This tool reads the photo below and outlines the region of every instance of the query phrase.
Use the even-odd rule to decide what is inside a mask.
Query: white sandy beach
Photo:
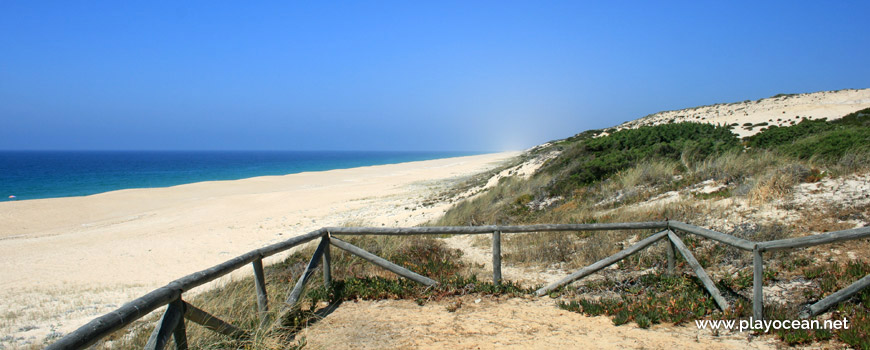
[[[45,336],[55,332],[66,334],[90,320],[174,279],[219,263],[256,248],[322,227],[350,223],[391,226],[411,226],[427,221],[443,213],[450,203],[442,202],[427,207],[420,203],[468,176],[494,168],[519,153],[502,153],[279,176],[260,177],[233,181],[204,182],[164,188],[123,190],[83,197],[47,199],[0,203],[0,334],[11,334],[2,343],[42,343]]]

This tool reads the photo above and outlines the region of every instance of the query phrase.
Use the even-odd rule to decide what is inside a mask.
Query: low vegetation
[[[842,118],[829,122],[825,120],[813,120],[805,119],[793,126],[781,127],[772,126],[763,132],[748,138],[747,144],[752,147],[774,149],[783,154],[802,159],[818,158],[826,162],[835,162],[847,154],[862,155],[866,159],[870,149],[870,126],[870,109],[865,109],[848,115]]]
[[[613,133],[605,137],[591,137],[565,145],[562,155],[542,168],[542,172],[554,176],[554,181],[544,189],[552,195],[569,195],[577,189],[603,180],[618,172],[632,167],[645,159],[671,159],[676,160],[685,159],[690,160],[703,159],[711,155],[738,148],[740,144],[738,140],[727,128],[697,123],[678,123],[658,126],[624,130]]]
[[[805,121],[794,126],[771,128],[743,142],[725,128],[713,125],[690,123],[668,124],[614,132],[608,136],[596,137],[594,132],[587,132],[549,146],[561,151],[560,156],[550,161],[529,180],[513,177],[503,178],[496,187],[472,199],[459,203],[434,224],[443,225],[463,225],[595,222],[675,219],[693,222],[699,213],[691,207],[701,201],[664,201],[645,210],[622,210],[627,206],[650,200],[672,191],[702,186],[706,180],[722,186],[718,190],[708,192],[698,187],[692,194],[695,199],[741,197],[757,204],[764,203],[787,194],[796,183],[817,181],[828,176],[838,176],[870,169],[870,127],[861,126],[870,116],[865,110],[851,114],[847,122]],[[808,156],[803,155],[804,150],[815,152]],[[850,137],[840,137],[849,132]]]
[[[672,219],[699,224],[757,242],[853,227],[842,222],[846,217],[869,221],[867,207],[835,207],[795,212],[790,220],[767,219],[759,222],[744,216],[762,206],[776,206],[798,185],[870,170],[870,110],[863,110],[834,121],[806,119],[789,127],[771,126],[752,137],[740,140],[725,127],[691,123],[669,124],[619,131],[598,137],[594,130],[551,145],[562,152],[529,179],[505,178],[492,190],[456,206],[435,223],[441,225],[623,222]],[[560,307],[592,315],[609,314],[617,325],[633,321],[643,328],[659,322],[683,323],[700,318],[744,318],[751,312],[751,256],[732,248],[687,236],[684,240],[733,305],[724,312],[718,311],[707,293],[684,265],[677,276],[662,274],[663,265],[664,248],[659,244],[620,264],[624,272],[602,272],[607,280],[586,281],[575,291],[563,290]],[[819,299],[867,275],[865,256],[844,266],[838,259],[820,267],[817,255],[823,248],[772,254],[766,257],[765,285],[809,281],[801,296],[789,295],[766,305],[766,318],[797,318],[797,307]],[[504,260],[511,264],[577,269],[622,249],[629,242],[646,236],[645,232],[549,233],[503,236]],[[848,317],[856,326],[844,331],[779,331],[775,335],[788,344],[805,344],[815,341],[837,340],[857,348],[868,348],[867,292],[858,296],[822,317]],[[737,217],[733,216],[736,203],[745,203],[749,208]],[[851,248],[866,249],[866,242],[854,242]],[[818,269],[829,269],[837,273],[817,274]],[[481,246],[488,246],[488,240],[481,240]]]
[[[575,291],[569,292],[568,301],[559,301],[559,308],[592,316],[604,315],[611,316],[614,324],[619,325],[632,322],[645,329],[657,323],[685,324],[698,319],[727,320],[747,320],[751,315],[751,301],[744,296],[751,287],[751,274],[742,273],[738,279],[719,280],[719,289],[732,292],[727,296],[733,306],[725,311],[718,310],[712,299],[703,288],[698,279],[683,273],[672,275],[662,272],[656,272],[618,281],[610,279],[585,285]],[[830,315],[831,319],[848,319],[852,325],[849,329],[831,330],[774,330],[774,334],[789,346],[836,339],[855,348],[865,349],[870,348],[870,322],[870,290],[864,290],[851,302],[839,304]],[[819,265],[809,265],[809,260],[803,260],[805,265],[800,271],[818,286],[818,290],[805,290],[801,297],[803,302],[826,296],[845,287],[850,283],[870,273],[870,264],[864,262],[834,263]],[[798,313],[801,302],[772,303],[765,306],[765,320],[792,320],[799,319]],[[592,299],[588,295],[600,295],[606,292],[617,296]],[[767,283],[776,281],[775,272],[764,275]]]
[[[716,309],[716,305],[697,279],[681,275],[671,276],[660,271],[620,281],[608,280],[585,286],[573,293],[581,294],[598,293],[606,291],[619,295],[618,297],[595,300],[579,297],[559,302],[559,308],[592,316],[604,315],[613,316],[613,324],[620,325],[634,321],[640,328],[647,328],[654,324],[665,322],[673,324],[682,324],[692,320],[708,316]]]

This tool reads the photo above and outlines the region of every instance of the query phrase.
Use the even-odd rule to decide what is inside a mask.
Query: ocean
[[[282,175],[310,171],[318,171],[426,160],[480,154],[473,152],[388,152],[334,151],[0,151],[0,201],[82,196],[123,189],[164,187],[204,181],[231,180],[270,175]]]

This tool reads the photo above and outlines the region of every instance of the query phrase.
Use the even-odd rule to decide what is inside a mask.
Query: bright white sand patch
[[[787,95],[751,101],[721,104],[655,113],[639,119],[620,124],[616,129],[634,129],[644,126],[683,122],[693,122],[727,125],[738,124],[731,130],[741,137],[750,136],[760,132],[762,128],[772,125],[785,126],[800,122],[803,118],[812,119],[826,118],[831,121],[847,114],[870,107],[870,89],[859,90],[843,90]]]

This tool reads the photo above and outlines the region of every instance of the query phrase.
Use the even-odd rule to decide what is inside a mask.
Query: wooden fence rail
[[[505,233],[623,230],[663,230],[645,238],[624,250],[573,273],[561,280],[536,291],[536,295],[546,295],[631,255],[663,239],[666,243],[668,273],[674,273],[676,252],[681,253],[719,307],[725,309],[728,305],[711,279],[674,231],[678,231],[706,238],[743,250],[753,252],[753,317],[758,320],[763,319],[763,252],[812,246],[822,244],[870,237],[870,227],[839,231],[805,237],[761,242],[755,242],[723,233],[676,221],[656,221],[652,222],[584,224],[557,224],[510,226],[495,225],[485,226],[418,227],[402,228],[356,227],[336,227],[322,228],[278,243],[254,250],[215,266],[178,279],[122,306],[116,310],[95,319],[47,347],[47,349],[83,349],[164,305],[168,306],[146,345],[146,349],[163,349],[171,336],[175,338],[176,349],[187,349],[187,342],[184,320],[188,319],[218,333],[233,337],[246,337],[250,334],[183,301],[182,293],[214,280],[250,263],[253,267],[256,296],[261,327],[266,324],[269,310],[262,259],[319,238],[320,242],[305,270],[289,294],[282,313],[296,306],[301,298],[305,287],[318,265],[322,265],[324,285],[328,288],[332,284],[330,245],[339,248],[404,277],[429,286],[437,285],[436,281],[413,272],[333,236],[336,235],[391,235],[492,234],[493,283],[501,283],[501,236]],[[870,285],[870,275],[806,308],[800,316],[809,317],[825,311],[833,305],[847,299]]]
[[[213,267],[185,276],[132,301],[109,313],[95,319],[48,346],[47,349],[83,349],[91,345],[115,331],[124,327],[136,320],[180,297],[183,292],[214,280],[235,270],[242,266],[255,260],[264,258],[289,249],[319,237],[325,234],[323,228],[303,235],[291,238],[285,241],[252,251]]]
[[[428,286],[433,286],[437,284],[437,282],[429,278],[420,275],[400,266],[386,260],[373,254],[351,244],[334,237],[330,238],[330,243],[335,246],[370,262],[403,277]]]
[[[545,295],[552,291],[562,287],[582,278],[592,274],[638,252],[661,239],[667,237],[668,231],[663,231],[646,238],[627,248],[617,253],[590,265],[556,282],[537,290],[536,293],[539,297]]]
[[[709,276],[688,248],[674,232],[668,230],[667,234],[671,245],[684,256],[685,259],[692,268],[696,275],[702,283],[705,288],[712,297],[721,310],[725,310],[728,308],[728,304],[722,296]]]
[[[870,237],[870,227],[863,227],[861,228],[851,229],[802,237],[797,238],[785,239],[763,242],[758,243],[758,249],[762,251],[774,251],[778,250],[800,248],[836,242],[866,238]]]

